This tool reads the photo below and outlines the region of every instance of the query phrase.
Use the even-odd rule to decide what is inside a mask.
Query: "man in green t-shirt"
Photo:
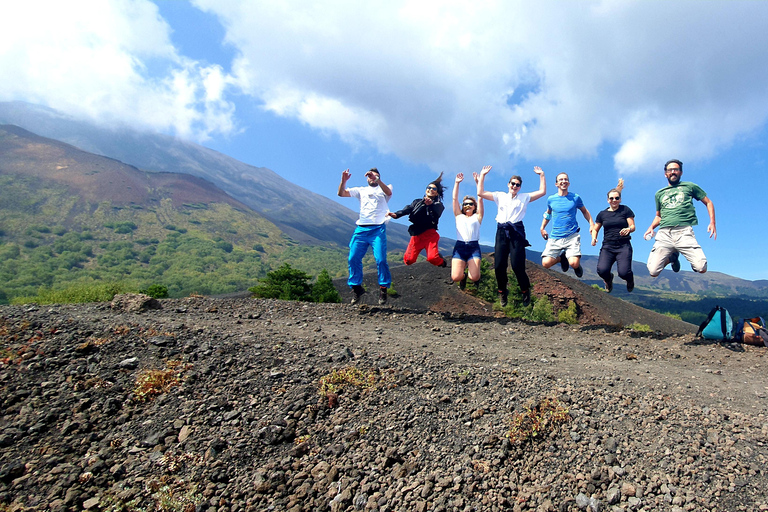
[[[698,224],[693,199],[699,200],[706,206],[710,220],[707,230],[710,238],[716,239],[715,211],[713,203],[699,186],[693,183],[681,181],[682,171],[682,162],[673,158],[664,165],[664,173],[670,185],[657,191],[655,197],[656,215],[644,236],[647,241],[654,236],[654,228],[660,227],[653,247],[647,262],[648,271],[652,277],[657,277],[668,263],[674,272],[680,271],[679,255],[682,254],[689,262],[694,272],[705,273],[707,269],[707,260],[695,237],[692,226]]]

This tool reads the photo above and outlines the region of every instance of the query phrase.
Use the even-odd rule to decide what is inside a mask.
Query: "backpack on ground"
[[[733,322],[728,312],[725,308],[716,305],[710,312],[705,320],[700,326],[696,335],[706,339],[717,340],[730,340],[732,336]]]
[[[734,334],[736,340],[746,344],[762,346],[768,346],[768,331],[762,316],[749,319],[743,319],[738,322]]]

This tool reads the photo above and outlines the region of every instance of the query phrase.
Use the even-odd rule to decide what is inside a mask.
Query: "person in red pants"
[[[420,252],[426,248],[427,260],[435,266],[446,267],[447,263],[438,250],[439,235],[437,231],[439,219],[444,210],[443,197],[444,188],[442,184],[442,172],[437,179],[429,183],[424,196],[415,200],[404,208],[396,212],[388,212],[389,216],[395,219],[408,215],[411,225],[408,229],[411,239],[404,255],[404,264],[409,265],[415,263]]]

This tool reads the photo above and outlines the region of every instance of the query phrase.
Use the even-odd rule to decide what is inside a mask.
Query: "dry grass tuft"
[[[328,400],[329,407],[334,408],[338,403],[338,394],[348,387],[354,387],[367,390],[383,386],[395,386],[394,381],[393,372],[385,373],[370,369],[364,370],[354,367],[349,367],[339,370],[334,369],[331,373],[320,378],[319,383],[319,394]]]
[[[515,443],[522,443],[528,440],[540,439],[556,429],[561,425],[571,421],[569,411],[560,401],[555,398],[546,398],[535,404],[532,402],[525,406],[525,411],[514,415],[512,419],[512,426],[509,433],[510,442]]]
[[[180,361],[172,361],[166,362],[166,369],[146,369],[141,371],[137,377],[134,392],[134,400],[141,402],[151,400],[155,397],[167,392],[174,387],[180,385],[182,374],[193,366],[190,364],[185,364]]]

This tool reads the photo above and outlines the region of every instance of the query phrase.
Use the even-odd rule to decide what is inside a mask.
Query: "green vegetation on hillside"
[[[253,285],[285,257],[279,252],[274,258],[246,248],[223,246],[218,242],[193,235],[173,232],[161,240],[115,241],[107,242],[92,237],[90,233],[66,233],[59,240],[32,248],[0,242],[0,303],[17,302],[73,302],[68,297],[88,297],[90,293],[96,293],[92,300],[110,300],[97,289],[115,289],[119,293],[164,287],[171,298],[194,294],[220,294],[242,291]],[[307,248],[305,252],[306,261],[314,262],[310,267],[331,261],[346,264],[346,257],[341,250],[332,251],[321,248]]]
[[[159,284],[166,286],[170,296],[175,297],[196,293],[211,294],[241,291],[269,269],[256,252],[236,249],[229,253],[217,246],[216,242],[189,235],[171,234],[162,241],[153,241],[145,244],[131,241],[119,241],[103,242],[77,239],[77,234],[68,232],[68,244],[47,244],[32,248],[20,247],[15,244],[0,244],[0,279],[6,300],[12,300],[95,283],[110,283],[121,282],[124,289],[134,289]]]
[[[69,302],[75,300],[107,300],[112,291],[136,291],[154,286],[165,287],[170,298],[193,294],[219,294],[243,291],[287,261],[304,271],[317,275],[326,267],[334,276],[346,272],[346,253],[344,249],[300,246],[285,237],[279,229],[261,216],[222,203],[173,205],[171,199],[162,199],[149,205],[118,206],[107,202],[90,204],[72,197],[65,187],[22,176],[0,175],[0,303],[33,301],[40,302]]]
[[[342,249],[318,246],[296,245],[287,247],[274,257],[276,264],[272,267],[276,268],[282,264],[289,263],[292,267],[300,269],[312,275],[318,275],[324,270],[329,274],[331,278],[336,278],[346,276],[348,272],[347,257],[347,252],[346,248]]]
[[[539,296],[532,294],[531,299],[531,304],[527,307],[522,304],[521,292],[514,273],[508,270],[508,305],[502,308],[500,304],[494,270],[488,260],[481,260],[481,278],[477,286],[468,280],[467,290],[479,297],[494,304],[494,308],[503,312],[507,317],[539,322],[548,322],[559,321],[569,323],[578,323],[576,305],[572,302],[569,308],[555,313],[553,305],[545,295]]]

